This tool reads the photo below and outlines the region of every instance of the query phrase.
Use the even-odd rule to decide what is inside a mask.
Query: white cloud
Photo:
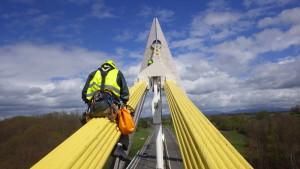
[[[255,88],[260,89],[275,89],[296,88],[300,88],[300,58],[299,56],[297,57],[288,57],[281,59],[276,62],[272,63],[272,62],[259,65],[258,65],[253,69],[249,78],[246,82],[247,83],[254,86]]]
[[[164,9],[156,11],[157,18],[158,18],[160,22],[168,22],[172,20],[173,18],[174,12],[170,10],[167,10]]]
[[[240,37],[232,41],[227,41],[225,42],[212,47],[210,50],[214,55],[214,63],[217,67],[230,72],[236,72],[245,71],[249,62],[256,57],[256,53],[253,50],[253,43],[252,39],[247,38],[243,37]]]
[[[116,54],[119,55],[120,58],[123,56],[130,58],[142,58],[142,53],[139,51],[132,51],[122,47],[119,47],[115,49]]]
[[[218,26],[228,25],[233,23],[237,21],[240,17],[240,15],[238,14],[227,12],[214,12],[210,13],[207,13],[203,21],[208,25],[215,26],[217,27]]]
[[[105,6],[103,2],[99,2],[99,1],[97,2],[92,4],[91,9],[91,16],[101,19],[104,18],[108,18],[117,17],[110,11],[112,11],[111,9]]]
[[[275,51],[281,51],[290,48],[291,46],[300,45],[300,39],[298,35],[300,34],[300,24],[292,27],[288,30],[284,32],[278,29],[266,29],[261,32],[254,34],[249,38],[243,37],[239,37],[233,40],[229,40],[219,44],[211,47],[210,51],[214,56],[216,65],[223,70],[234,72],[246,71],[248,69],[248,65],[255,59],[260,55]]]
[[[138,16],[145,17],[153,17],[153,16],[157,17],[160,22],[169,22],[173,20],[173,15],[175,14],[174,11],[165,9],[157,8],[158,9],[145,5],[141,5],[140,7],[141,9],[138,15]]]
[[[123,73],[126,78],[126,81],[129,88],[134,85],[134,82],[140,70],[141,63],[139,62],[141,61],[132,61],[134,62],[127,63],[125,67],[121,69],[120,69]]]
[[[0,69],[0,79],[1,77],[0,88],[1,93],[0,102],[0,112],[10,112],[8,107],[13,106],[15,107],[10,111],[14,111],[26,113],[46,113],[52,111],[72,110],[72,111],[85,109],[85,107],[81,99],[81,91],[88,74],[94,70],[96,70],[103,61],[107,60],[105,53],[92,51],[78,47],[71,47],[67,48],[60,45],[37,45],[29,43],[19,43],[21,44],[8,45],[0,47],[0,57],[2,65]],[[110,58],[117,62],[119,61],[115,58]]]
[[[85,4],[91,2],[91,0],[67,0],[73,3],[81,4]]]
[[[228,2],[224,0],[214,0],[210,1],[207,5],[209,8],[209,10],[223,10],[228,8]]]
[[[10,19],[17,18],[23,16],[30,16],[35,15],[41,13],[41,11],[37,9],[32,8],[30,9],[29,9],[23,12],[24,11],[16,11],[18,12],[14,11],[9,13],[5,13],[0,16],[5,19]]]
[[[126,56],[133,58],[137,58],[138,59],[142,58],[143,54],[142,55],[141,51],[130,51]]]
[[[203,39],[199,38],[188,38],[184,40],[174,41],[172,42],[170,46],[172,48],[179,48],[186,49],[186,48],[190,50],[199,49],[201,49],[201,46],[203,46],[202,41],[203,43]]]
[[[292,27],[288,30],[284,32],[277,29],[267,29],[260,33],[255,35],[255,42],[254,42],[256,46],[254,50],[257,52],[279,51],[288,48],[293,45],[297,45],[300,44],[300,39],[298,35],[300,34],[300,25],[297,25]]]
[[[300,9],[298,6],[297,8],[289,9],[287,9],[281,12],[279,15],[272,18],[273,17],[268,17],[263,19],[258,22],[258,27],[262,28],[265,27],[274,25],[277,26],[286,26],[286,24],[291,25],[289,24],[293,25],[300,24]]]
[[[115,39],[121,42],[124,42],[129,40],[133,38],[134,36],[134,34],[131,30],[127,29],[122,31],[121,30],[120,34],[115,37]]]
[[[244,0],[244,5],[247,7],[249,7],[253,5],[264,6],[270,6],[268,7],[277,6],[282,6],[290,3],[294,1],[295,0],[262,0],[264,1],[260,0]]]
[[[250,70],[252,70],[250,74],[245,74],[241,77],[240,74],[230,74],[226,71],[219,69],[220,65],[214,64],[221,58],[209,57],[205,57],[202,53],[189,53],[178,55],[175,61],[179,72],[188,95],[195,105],[205,112],[214,111],[214,112],[219,111],[223,112],[241,109],[274,108],[279,107],[288,109],[294,105],[299,104],[300,98],[300,57],[286,57],[279,59],[275,62],[270,62],[258,64]],[[234,64],[233,60],[223,60],[223,65],[227,65],[233,69],[240,69],[238,63]],[[238,41],[245,46],[249,46],[253,45],[251,39],[242,38]],[[227,50],[234,50],[232,47]]]
[[[78,76],[81,72],[85,71],[90,71],[90,67],[96,67],[105,60],[107,55],[105,53],[97,52],[92,52],[88,51],[84,48],[76,47],[65,48],[64,46],[56,45],[36,45],[29,43],[21,43],[21,44],[2,46],[0,50],[1,60],[2,63],[6,63],[1,67],[1,73],[11,74],[16,76],[7,77],[10,81],[12,80],[19,84],[18,80],[19,81],[26,81],[26,83],[34,83],[48,80],[54,77],[71,77]],[[94,62],[95,59],[98,62]]]
[[[245,29],[246,26],[250,26],[248,21],[243,21],[243,19],[246,15],[240,13],[232,12],[226,11],[228,12],[217,12],[208,10],[203,12],[202,12],[195,16],[193,18],[191,25],[191,29],[190,36],[193,37],[204,37],[208,39],[219,40],[232,36]]]
[[[122,47],[118,47],[115,49],[116,53],[116,54],[121,55],[125,54],[127,51],[128,50]]]
[[[197,95],[188,95],[191,99],[199,108],[205,112],[210,111],[215,111],[224,112],[233,111],[239,109],[250,109],[273,108],[283,108],[288,109],[296,104],[300,102],[300,88],[294,89],[277,89],[257,90],[253,89],[249,90],[240,90],[237,87],[235,90],[219,92]]]
[[[138,12],[138,16],[147,17],[153,15],[153,9],[149,6],[145,5],[141,5],[140,8],[141,8],[139,14]]]
[[[184,85],[189,96],[192,100],[201,110],[210,111],[232,111],[237,109],[274,108],[274,107],[289,108],[299,103],[300,99],[300,74],[300,57],[281,55],[278,60],[273,59],[272,54],[278,55],[278,52],[282,52],[286,50],[295,52],[300,43],[299,35],[300,28],[297,16],[298,8],[286,10],[277,15],[275,15],[268,10],[274,17],[267,20],[262,19],[259,23],[261,28],[269,27],[266,29],[255,29],[257,17],[263,18],[266,14],[265,7],[253,8],[242,13],[238,12],[226,7],[226,2],[222,1],[213,1],[207,10],[199,13],[192,18],[190,36],[180,40],[172,41],[170,47],[178,54],[175,61]],[[242,35],[245,30],[246,34]]]
[[[182,38],[186,37],[186,31],[182,30],[184,31],[180,31],[172,30],[171,31],[164,33],[166,38],[166,40],[167,38],[169,42],[170,41],[174,38]]]
[[[193,95],[198,94],[213,93],[217,91],[224,91],[233,89],[237,87],[239,83],[239,80],[225,72],[219,70],[213,65],[209,62],[207,58],[202,58],[195,53],[188,53],[190,54],[180,55],[175,59],[181,77],[185,88],[188,93]],[[226,86],[225,84],[226,81]]]
[[[147,41],[147,39],[149,35],[149,30],[146,30],[143,32],[138,33],[137,38],[134,40],[137,42],[143,42]]]

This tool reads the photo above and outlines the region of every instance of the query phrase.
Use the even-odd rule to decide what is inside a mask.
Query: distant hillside
[[[257,113],[239,114],[228,114],[208,115],[207,117],[248,161],[254,168],[258,169],[273,168],[271,169],[292,168],[300,168],[300,116],[299,107],[295,107],[292,113],[271,113],[267,111],[262,111]],[[49,114],[32,117],[24,117],[20,116],[0,121],[0,169],[14,169],[29,168],[37,162],[76,131],[82,126],[78,119],[78,114],[51,113]],[[151,126],[152,118],[144,118],[139,121],[139,127],[144,129]],[[162,120],[164,125],[168,127],[172,126],[172,122],[170,118],[164,117]]]
[[[267,111],[261,111],[257,113],[239,114],[226,114],[212,115],[208,116],[209,119],[233,145],[247,160],[255,169],[285,169],[290,168],[296,169],[300,168],[300,116],[299,112],[283,112],[271,113]]]
[[[20,116],[7,119],[0,121],[0,168],[5,169],[14,169],[29,168],[33,165],[57,146],[63,141],[76,131],[81,127],[77,114],[53,113],[34,117],[24,117]]]

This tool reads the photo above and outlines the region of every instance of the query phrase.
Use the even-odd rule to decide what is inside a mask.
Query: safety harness
[[[101,72],[101,76],[102,78],[100,90],[96,91],[89,103],[88,105],[89,105],[87,112],[87,116],[86,120],[87,122],[91,119],[91,115],[95,110],[95,106],[96,102],[103,101],[107,101],[108,105],[109,105],[110,111],[109,113],[101,113],[97,115],[101,117],[101,116],[106,117],[113,121],[114,121],[116,117],[116,113],[118,110],[119,109],[117,105],[118,105],[121,103],[119,99],[111,92],[107,90],[105,90],[105,80],[107,75],[110,70],[108,71],[99,71]]]

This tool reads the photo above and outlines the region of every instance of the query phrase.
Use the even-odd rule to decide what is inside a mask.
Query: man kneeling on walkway
[[[105,117],[109,117],[119,109],[117,105],[122,106],[126,105],[126,104],[129,99],[129,90],[126,81],[122,72],[116,68],[115,62],[108,60],[101,65],[98,69],[89,74],[88,78],[82,91],[82,98],[84,102],[88,104],[89,108],[88,116],[91,118]],[[129,135],[121,135],[120,139],[115,147],[112,155],[126,161],[130,161],[132,159],[124,152],[128,149],[129,141]],[[87,114],[85,112],[80,118],[81,123],[84,125],[86,122],[86,118]]]

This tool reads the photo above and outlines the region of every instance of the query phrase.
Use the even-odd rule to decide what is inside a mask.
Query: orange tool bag
[[[134,132],[135,126],[134,122],[130,114],[130,112],[125,106],[123,107],[117,111],[118,125],[119,128],[122,134],[123,135],[127,135]]]

